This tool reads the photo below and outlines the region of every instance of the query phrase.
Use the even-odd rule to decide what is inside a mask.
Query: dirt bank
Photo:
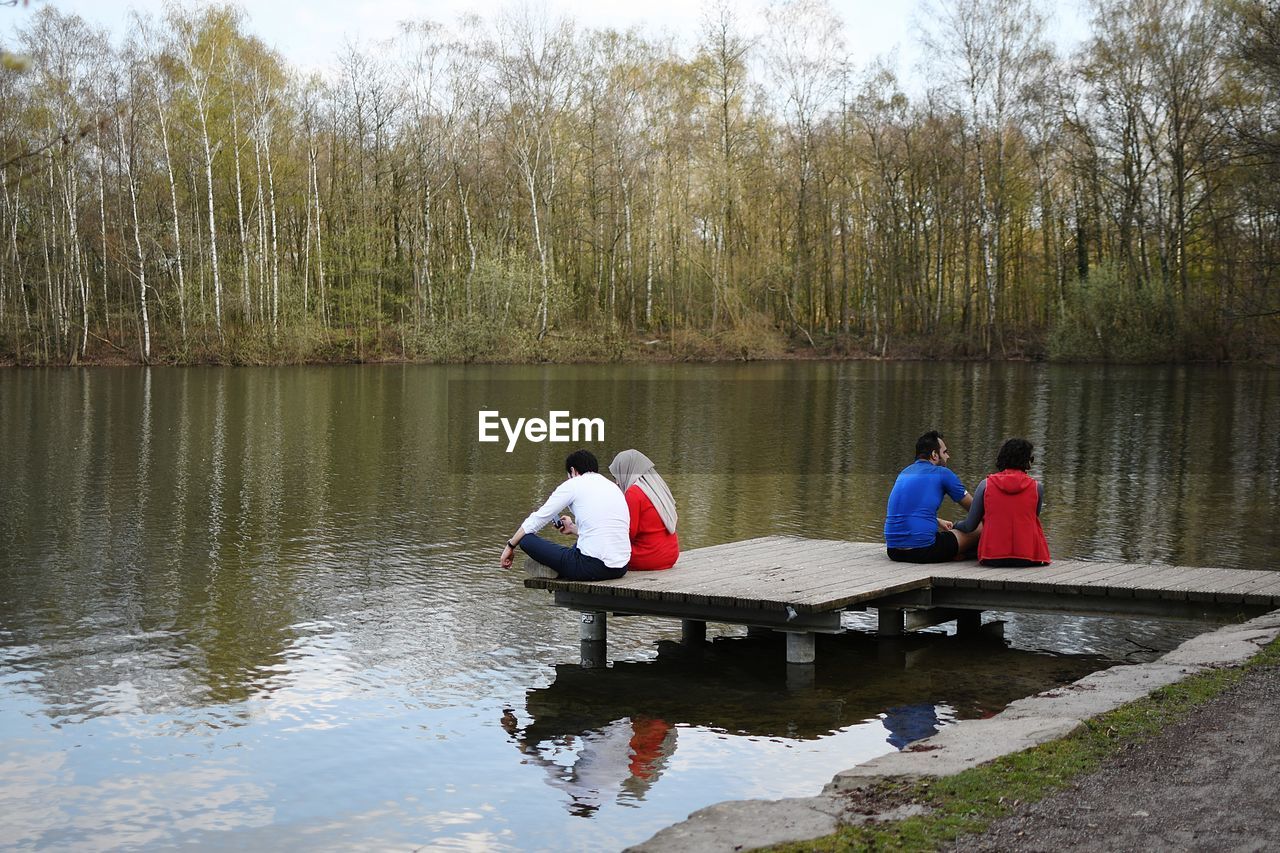
[[[1277,805],[1277,769],[1280,765],[1280,666],[1251,669],[1242,681],[1151,740],[1125,749],[1106,761],[1101,769],[1082,777],[1062,791],[996,822],[982,835],[967,836],[948,849],[959,851],[1157,850],[1280,850],[1280,809]]]

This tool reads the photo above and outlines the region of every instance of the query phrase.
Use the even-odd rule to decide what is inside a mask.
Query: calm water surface
[[[81,849],[189,844],[213,848],[615,849],[639,841],[697,808],[723,799],[814,794],[838,770],[1112,662],[1153,655],[1203,628],[1194,624],[1007,615],[1006,641],[967,641],[935,631],[890,646],[859,632],[821,640],[814,686],[788,688],[780,642],[721,625],[700,655],[678,646],[679,624],[638,618],[611,620],[608,669],[579,668],[576,620],[496,567],[502,541],[560,479],[564,445],[526,445],[510,456],[474,441],[477,402],[525,414],[561,407],[607,420],[607,440],[593,445],[603,462],[628,445],[647,451],[675,491],[685,548],[772,533],[877,540],[887,491],[920,432],[936,426],[948,434],[955,469],[972,489],[1006,436],[1030,437],[1046,489],[1045,524],[1055,555],[1273,569],[1278,557],[1272,525],[1280,491],[1280,373],[1233,369],[795,363],[734,366],[0,370],[0,846]]]

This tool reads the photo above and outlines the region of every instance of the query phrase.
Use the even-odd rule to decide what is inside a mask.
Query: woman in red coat
[[[996,465],[998,472],[990,475],[977,486],[967,519],[954,526],[966,532],[981,531],[977,551],[979,562],[984,565],[1010,567],[1040,566],[1050,564],[1050,553],[1039,517],[1043,501],[1043,485],[1026,473],[1034,460],[1032,444],[1021,437],[1006,440],[999,452]]]
[[[627,570],[658,570],[673,567],[679,556],[679,541],[676,533],[677,515],[674,499],[670,490],[649,459],[637,450],[630,449],[620,452],[609,465],[609,470],[624,494],[630,515],[631,558]]]

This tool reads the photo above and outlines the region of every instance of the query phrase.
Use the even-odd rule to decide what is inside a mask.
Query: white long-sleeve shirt
[[[527,517],[521,526],[526,534],[535,534],[566,508],[573,514],[578,531],[577,547],[581,553],[601,560],[609,568],[621,568],[629,563],[631,552],[629,533],[630,516],[623,493],[612,481],[595,472],[588,472],[579,476],[568,478],[557,487],[542,506]]]

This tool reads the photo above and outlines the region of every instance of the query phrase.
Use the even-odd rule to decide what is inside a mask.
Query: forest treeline
[[[1046,6],[1033,0],[941,0],[924,12],[925,85],[911,95],[883,64],[847,54],[842,23],[823,0],[786,0],[768,7],[761,37],[751,37],[728,3],[707,6],[700,31],[681,44],[637,31],[597,31],[519,11],[449,25],[406,21],[393,41],[345,48],[325,76],[294,69],[251,33],[236,6],[172,6],[162,20],[135,16],[122,43],[49,5],[32,13],[7,44],[0,79],[0,357],[25,364],[100,360],[218,362],[616,358],[649,351],[681,357],[761,357],[797,348],[819,353],[1139,360],[1274,358],[1280,345],[1280,5],[1273,0],[1091,0],[1091,33],[1074,55],[1060,55],[1046,35]]]

